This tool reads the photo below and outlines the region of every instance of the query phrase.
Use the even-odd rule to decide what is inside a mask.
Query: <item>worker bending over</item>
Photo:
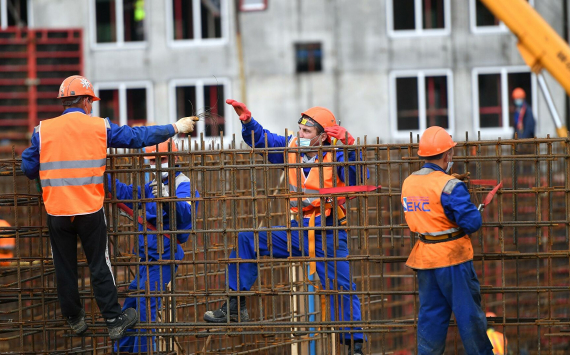
[[[443,354],[451,313],[454,313],[461,338],[467,354],[494,354],[486,332],[487,321],[481,307],[480,285],[473,264],[473,249],[469,235],[477,231],[482,225],[481,215],[477,208],[471,201],[466,185],[461,181],[447,174],[452,163],[454,142],[449,134],[441,127],[434,126],[427,129],[420,139],[418,155],[427,161],[422,168],[409,176],[403,183],[401,197],[406,221],[411,231],[419,234],[420,239],[414,246],[406,264],[418,273],[420,306],[417,329],[418,355],[425,355]]]
[[[120,127],[103,118],[91,116],[93,101],[101,100],[94,94],[92,85],[85,77],[74,75],[64,80],[60,87],[58,96],[65,110],[61,116],[43,121],[35,129],[31,139],[31,146],[22,153],[22,170],[29,179],[40,178],[43,191],[43,199],[48,216],[47,221],[56,275],[58,296],[62,314],[76,334],[81,334],[88,329],[78,290],[77,255],[77,236],[79,235],[89,266],[95,298],[108,328],[110,339],[116,340],[121,338],[125,330],[137,322],[136,310],[129,308],[122,312],[117,297],[117,292],[109,258],[106,222],[103,209],[104,193],[104,177],[107,148],[139,148],[163,142],[178,132],[188,133],[193,131],[194,123],[190,117],[183,118],[174,124],[149,127]]]
[[[184,252],[181,244],[185,243],[189,237],[188,233],[181,234],[170,234],[160,236],[156,234],[139,234],[135,252],[140,258],[141,262],[156,262],[152,265],[140,264],[137,276],[130,284],[129,290],[145,292],[134,292],[139,295],[157,291],[164,291],[175,275],[178,265],[174,264],[158,264],[163,260],[183,260]],[[169,175],[169,171],[162,171],[160,175],[152,181],[144,185],[144,198],[166,197],[179,198],[190,198],[200,196],[196,190],[192,195],[190,180],[186,175],[179,171]],[[170,202],[162,203],[162,226],[163,231],[176,230],[182,230],[187,231],[192,229],[192,201],[176,201],[175,212],[170,210]],[[141,322],[147,322],[147,305],[150,305],[150,321],[155,323],[161,308],[161,297],[155,297],[146,298],[140,297],[126,297],[123,307],[123,311],[131,307],[137,310]],[[141,336],[128,336],[121,339],[115,347],[115,351],[134,353],[156,351],[155,337]],[[133,186],[115,180],[116,198],[130,200],[143,198],[142,191],[138,186],[137,198],[133,198]],[[145,202],[146,221],[157,227],[158,206],[156,202]],[[146,153],[153,153],[153,155],[145,156],[153,170],[157,164],[156,146],[151,146],[144,149]],[[169,169],[168,156],[158,156],[158,164],[164,169]],[[158,152],[167,152],[171,141],[158,144]],[[174,195],[170,196],[170,176],[173,176]],[[138,222],[138,230],[143,232],[144,226]],[[172,144],[171,152],[178,151],[176,145]],[[109,178],[109,190],[112,191],[112,182]],[[133,203],[125,203],[129,208],[133,208]],[[173,246],[175,256],[170,255]],[[194,208],[196,212],[198,206],[197,201]],[[158,238],[162,238],[161,247]],[[139,203],[139,209],[144,208]]]
[[[253,118],[245,105],[233,100],[226,100],[228,104],[232,105],[242,122],[242,136],[244,141],[251,145],[253,130],[256,149],[265,147],[265,135],[268,148],[283,147],[316,147],[320,145],[331,146],[331,137],[337,138],[347,145],[352,145],[355,139],[344,128],[337,125],[335,117],[328,109],[321,107],[314,107],[302,113],[298,122],[299,132],[299,140],[294,136],[281,136],[267,131]],[[323,238],[326,245],[327,257],[345,258],[349,255],[346,230],[338,230],[338,244],[335,249],[335,231],[329,228],[323,235],[321,230],[303,232],[304,241],[300,250],[299,232],[296,230],[271,232],[272,256],[269,251],[267,232],[258,232],[259,250],[258,254],[253,232],[241,232],[238,236],[239,255],[233,250],[229,258],[256,259],[260,256],[269,256],[276,258],[307,256],[320,258],[325,256],[323,249]],[[333,165],[323,166],[293,167],[289,168],[289,186],[292,193],[306,192],[313,193],[321,188],[329,188],[334,186],[357,185],[357,165],[348,166],[348,181],[345,181],[345,165],[338,165],[336,173],[336,182]],[[310,198],[301,196],[290,198],[290,208],[292,213],[291,228],[300,227],[297,219],[299,208],[298,202],[301,201],[303,227],[320,227],[323,222],[326,226],[341,225],[341,221],[334,221],[333,216],[340,219],[345,212],[342,205],[339,211],[332,212],[334,207],[329,204],[325,206],[326,216],[322,222],[320,198]],[[324,289],[334,289],[346,291],[356,291],[356,285],[352,283],[350,265],[347,260],[328,262],[328,273],[325,273],[325,262],[316,262],[316,269]],[[228,318],[232,321],[248,321],[249,317],[244,297],[230,296],[229,305],[225,302],[219,310],[205,312],[204,319],[209,322],[224,323]],[[342,296],[330,296],[331,320],[361,321],[360,303],[357,295],[342,294]],[[237,263],[229,263],[229,289],[244,291],[250,290],[258,275],[257,263],[239,263],[239,281],[237,275]],[[300,160],[304,163],[357,161],[356,150],[349,148],[347,157],[341,148],[333,153],[329,150],[318,156],[318,149],[301,151]],[[341,341],[351,347],[349,351],[352,355],[363,354],[362,350],[364,338],[361,332],[341,334]],[[284,153],[268,154],[269,162],[276,164],[284,164]],[[288,163],[297,164],[300,152],[293,148],[288,154]],[[325,186],[320,185],[322,171]],[[292,243],[289,252],[287,243]],[[314,272],[313,265],[310,272]]]

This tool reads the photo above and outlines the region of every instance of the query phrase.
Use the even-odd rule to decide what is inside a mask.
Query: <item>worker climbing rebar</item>
[[[284,258],[299,256],[308,256],[312,258],[329,257],[343,258],[348,256],[347,230],[338,230],[338,246],[335,246],[335,230],[329,229],[324,233],[313,228],[322,226],[321,198],[301,197],[290,197],[290,208],[293,216],[298,216],[301,209],[302,217],[302,227],[312,228],[303,232],[303,243],[297,230],[285,231],[275,231],[271,232],[272,255],[268,246],[268,232],[258,232],[258,246],[253,232],[240,232],[238,236],[238,244],[239,256],[235,249],[229,258],[253,259],[270,255],[274,258]],[[342,127],[338,125],[332,112],[322,107],[313,107],[302,113],[298,122],[299,128],[299,138],[292,136],[287,137],[274,134],[265,129],[251,117],[251,113],[244,104],[231,99],[225,102],[233,107],[242,123],[242,138],[251,146],[253,137],[255,148],[264,148],[266,136],[268,148],[289,147],[288,163],[296,165],[299,155],[302,163],[313,164],[318,162],[329,163],[334,161],[343,162],[358,161],[356,149],[348,149],[348,156],[340,149],[333,152],[324,151],[322,156],[318,156],[318,149],[297,151],[296,147],[306,147],[331,146],[331,139],[336,138],[349,147],[354,143],[354,138]],[[313,193],[321,188],[325,188],[357,184],[357,165],[338,165],[336,176],[331,165],[326,165],[321,167],[311,166],[305,168],[289,167],[289,186],[292,193]],[[356,286],[351,280],[350,265],[348,261],[328,262],[327,272],[324,262],[316,262],[316,270],[324,288],[332,290],[356,291]],[[233,296],[217,310],[205,312],[204,319],[209,322],[222,323],[229,321],[245,321],[249,320],[245,297]],[[338,296],[330,295],[331,320],[357,321],[361,320],[360,302],[357,295],[342,294]],[[237,263],[229,263],[229,273],[227,281],[231,290],[247,291],[251,289],[258,275],[257,265],[253,263],[241,263],[239,267],[239,280],[237,276]],[[349,353],[353,355],[363,354],[364,335],[360,332],[350,333],[346,332],[340,335],[340,340],[349,347]],[[324,224],[328,226],[341,225],[345,212],[343,205],[336,207],[328,203],[324,206],[326,213]],[[269,162],[276,164],[284,164],[284,154],[268,154]],[[299,227],[297,220],[292,217],[291,228]],[[360,328],[344,328],[341,330],[360,330]],[[345,169],[348,170],[348,181],[345,181]],[[321,171],[325,186],[321,186]],[[311,272],[315,272],[315,267],[311,265]],[[288,252],[288,242],[292,246]],[[333,218],[340,219],[337,223]],[[365,175],[362,171],[360,177]],[[301,200],[301,206],[297,203]]]
[[[452,165],[453,149],[457,145],[442,127],[432,126],[425,131],[420,140],[418,155],[427,161],[420,170],[413,173],[403,181],[401,199],[406,221],[411,231],[419,234],[420,239],[414,246],[405,265],[417,272],[420,302],[417,329],[418,355],[443,354],[451,314],[453,311],[465,350],[468,355],[483,354],[493,355],[492,346],[486,334],[487,321],[481,307],[480,285],[473,264],[473,249],[469,235],[477,231],[482,226],[482,218],[477,208],[471,201],[466,185],[461,181],[447,174]]]
[[[139,148],[163,142],[178,132],[184,133],[193,132],[194,122],[190,117],[182,118],[174,124],[150,127],[120,127],[103,118],[91,116],[93,102],[100,100],[95,94],[91,83],[83,76],[75,75],[65,79],[60,87],[58,95],[64,108],[62,116],[43,121],[35,128],[31,140],[31,146],[23,152],[21,168],[26,176],[31,179],[40,178],[44,203],[48,216],[47,221],[56,275],[58,296],[62,314],[76,334],[83,334],[88,328],[78,289],[77,256],[77,235],[80,239],[89,265],[95,298],[108,328],[110,339],[116,340],[121,338],[125,330],[137,322],[136,311],[131,308],[121,311],[109,257],[106,223],[103,207],[104,195],[104,175],[108,147],[123,148]]]
[[[134,251],[139,257],[141,262],[150,262],[155,264],[140,264],[137,276],[129,286],[129,290],[134,291],[164,291],[173,278],[172,272],[176,272],[178,265],[171,269],[172,265],[158,263],[163,260],[170,260],[172,249],[174,245],[174,260],[183,260],[184,252],[181,245],[187,241],[190,233],[178,233],[168,235],[146,234],[138,234],[138,249]],[[192,192],[190,179],[183,172],[177,171],[170,175],[167,170],[163,170],[151,181],[144,185],[144,196],[140,185],[136,197],[133,196],[133,186],[124,184],[117,179],[115,183],[117,199],[128,200],[147,198],[194,198],[199,197],[198,191]],[[175,212],[171,211],[169,202],[164,202],[159,210],[156,202],[150,201],[145,203],[146,219],[152,226],[157,227],[157,219],[160,210],[162,217],[162,230],[167,231],[172,230],[174,221],[177,230],[188,231],[192,229],[192,204],[190,200],[176,201]],[[133,308],[137,310],[141,322],[147,322],[148,306],[150,307],[150,321],[155,323],[161,308],[161,297],[144,298],[140,297],[126,297],[122,310]],[[126,336],[120,340],[115,347],[115,351],[134,353],[145,352],[155,349],[155,336]],[[158,164],[163,169],[173,168],[169,164],[167,156],[155,154],[168,151],[171,144],[171,152],[178,152],[177,146],[170,141],[159,143],[157,151],[156,146],[145,147],[145,153],[153,154],[145,157],[153,170]],[[170,195],[170,181],[174,182],[174,194]],[[143,232],[144,226],[139,219],[138,230]],[[111,192],[113,182],[109,179],[108,184]],[[194,213],[196,213],[198,206],[198,201],[194,205]],[[126,203],[127,207],[133,209],[132,203]],[[179,157],[174,157],[175,164]]]

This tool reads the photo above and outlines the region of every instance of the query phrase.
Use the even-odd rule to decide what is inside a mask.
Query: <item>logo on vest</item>
[[[403,197],[403,206],[404,212],[416,212],[414,211],[430,212],[429,203],[429,198],[422,196],[414,196],[410,197]]]

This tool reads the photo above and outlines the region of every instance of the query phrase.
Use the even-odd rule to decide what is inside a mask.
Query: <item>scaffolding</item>
[[[406,176],[422,167],[417,155],[417,144],[383,144],[363,138],[353,146],[319,147],[323,151],[355,150],[363,156],[358,162],[302,163],[270,164],[271,155],[299,154],[299,148],[250,148],[233,142],[180,141],[179,151],[167,153],[171,164],[168,173],[183,172],[199,194],[182,200],[199,205],[192,217],[192,231],[171,229],[168,234],[189,233],[191,237],[183,244],[184,260],[160,260],[154,264],[177,266],[176,277],[166,291],[129,291],[128,284],[139,275],[139,266],[146,263],[133,253],[138,247],[138,225],[119,210],[118,203],[133,203],[133,216],[145,219],[144,204],[148,197],[119,200],[113,187],[104,207],[107,218],[111,261],[121,304],[126,295],[147,301],[150,296],[163,300],[157,323],[138,323],[134,329],[156,336],[156,354],[347,354],[347,349],[340,341],[340,334],[363,332],[367,339],[364,350],[368,354],[415,354],[419,301],[414,272],[404,265],[417,236],[411,234],[406,225],[400,201],[400,187]],[[570,146],[566,138],[485,141],[466,138],[455,147],[454,172],[472,174],[467,185],[476,205],[498,182],[504,183],[492,203],[483,211],[483,227],[471,237],[475,254],[474,263],[481,286],[483,310],[497,314],[488,323],[505,335],[513,354],[563,354],[569,352],[570,322],[569,173]],[[0,266],[0,352],[107,354],[114,349],[93,296],[87,264],[79,245],[79,287],[90,330],[83,337],[73,336],[59,309],[45,213],[35,182],[27,180],[19,168],[20,160],[15,152],[0,161],[0,216],[13,226],[0,228],[0,238],[16,237],[16,250],[9,266]],[[299,218],[289,210],[289,200],[300,196],[289,191],[288,180],[289,169],[308,165],[318,167],[356,165],[359,185],[382,186],[375,191],[313,196],[334,204],[346,198],[348,224],[325,227],[336,231],[334,245],[339,246],[338,230],[348,230],[348,258],[273,257],[270,238],[270,256],[259,257],[254,261],[259,275],[250,291],[231,291],[226,282],[231,251],[238,246],[238,233],[252,231],[257,244],[259,233],[280,230],[292,233],[291,219]],[[158,172],[144,163],[144,154],[137,150],[109,151],[107,168],[108,178],[133,185],[133,195]],[[308,272],[311,260],[333,265],[335,260],[348,260],[356,291],[325,287]],[[246,296],[250,322],[210,324],[202,319],[204,312],[217,308],[232,295]],[[334,295],[357,295],[361,303],[362,321],[331,319],[338,310]],[[446,354],[464,354],[454,318],[450,320]],[[175,197],[160,197],[158,205],[176,211]],[[145,228],[142,235],[163,234],[162,220],[156,222],[157,231]]]

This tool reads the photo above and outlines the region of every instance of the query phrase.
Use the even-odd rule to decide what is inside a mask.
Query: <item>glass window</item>
[[[222,24],[222,6],[226,0],[169,0],[171,7],[171,23],[174,40],[198,40],[219,39],[223,37]]]
[[[526,92],[527,101],[532,102],[534,91],[534,86],[531,73],[525,70],[506,68],[499,68],[495,70],[486,68],[484,69],[475,69],[476,76],[475,79],[477,84],[476,111],[477,120],[476,129],[498,129],[507,130],[513,126],[515,108],[511,95],[513,90],[518,87],[522,88]]]
[[[24,27],[28,26],[28,4],[29,0],[12,0],[2,1],[0,0],[0,29],[3,29],[9,26],[15,26]]]
[[[102,100],[98,101],[99,107],[99,112],[98,116],[105,118],[108,117],[113,123],[120,124],[119,119],[120,115],[119,106],[119,89],[106,89],[104,90],[99,90],[98,97]]]
[[[483,33],[488,32],[507,31],[507,27],[497,18],[493,14],[480,0],[470,0],[470,11],[473,12],[470,17],[471,17],[471,26],[473,32],[481,32]],[[525,0],[528,2],[534,7],[534,0]]]
[[[151,84],[146,82],[130,82],[126,83],[98,83],[94,84],[96,94],[102,99],[94,104],[94,114],[101,117],[107,117],[113,122],[119,125],[127,125],[131,126],[144,125],[150,122],[154,122],[152,115],[152,104],[151,102],[152,88]]]
[[[408,137],[410,132],[419,132],[435,125],[440,126],[451,132],[453,131],[453,121],[451,91],[451,72],[447,70],[423,70],[415,71],[395,72],[391,74],[395,95],[391,97],[392,103],[393,121],[396,136],[403,138]]]
[[[226,108],[225,101],[227,89],[226,84],[218,82],[214,82],[202,80],[175,80],[171,85],[174,95],[174,116],[171,121],[184,117],[199,115],[200,121],[196,124],[195,129],[189,136],[196,138],[202,134],[206,137],[218,137],[223,133],[224,136],[231,134],[231,128],[225,120]]]
[[[321,43],[299,43],[295,44],[296,62],[296,73],[311,72],[318,72],[322,71],[322,56]]]
[[[406,78],[396,78],[397,112],[397,129],[400,131],[420,130],[419,117],[418,86],[418,81],[417,77],[410,77]]]
[[[449,0],[389,0],[388,4],[389,24],[389,31],[392,35],[407,34],[413,34],[417,35],[426,34],[435,34],[449,31]]]
[[[120,45],[126,42],[141,42],[145,40],[144,22],[146,17],[145,8],[145,0],[95,0],[95,21],[96,43],[116,43]]]

